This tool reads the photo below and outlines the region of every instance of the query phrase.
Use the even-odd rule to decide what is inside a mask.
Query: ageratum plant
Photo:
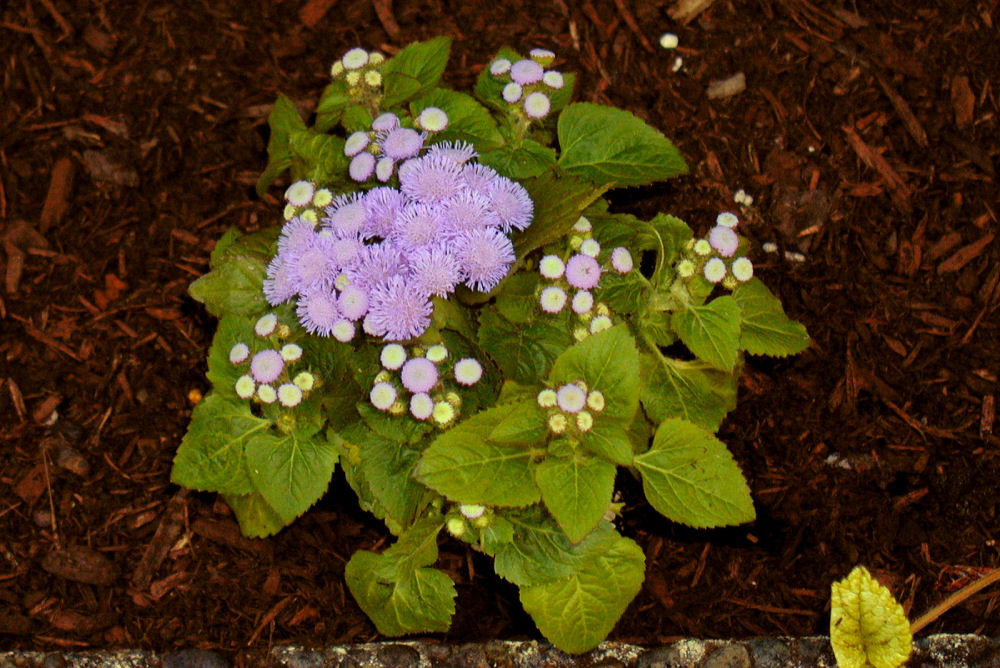
[[[453,537],[494,558],[496,573],[518,586],[523,606],[549,641],[568,652],[588,651],[607,636],[644,581],[644,554],[636,543],[618,532],[615,481],[619,468],[641,480],[647,501],[667,518],[696,528],[734,525],[755,519],[748,487],[730,452],[714,435],[734,402],[744,354],[788,356],[806,348],[810,338],[756,277],[734,214],[722,212],[705,238],[696,238],[687,223],[663,213],[648,221],[610,209],[605,194],[613,188],[645,185],[687,173],[680,152],[658,131],[624,110],[570,100],[575,77],[550,68],[556,54],[536,48],[526,57],[504,48],[480,74],[472,96],[441,84],[451,40],[440,38],[408,46],[391,59],[356,48],[335,63],[310,127],[284,95],[270,113],[269,163],[258,184],[261,193],[288,169],[283,225],[246,235],[229,230],[211,253],[210,272],[191,285],[191,294],[221,319],[207,361],[212,390],[196,407],[174,462],[172,479],[181,486],[223,494],[247,536],[269,536],[294,521],[325,493],[338,462],[362,507],[383,520],[396,541],[382,552],[356,551],[345,569],[349,589],[383,635],[391,636],[448,629],[457,591],[448,575],[434,568],[440,537]]]

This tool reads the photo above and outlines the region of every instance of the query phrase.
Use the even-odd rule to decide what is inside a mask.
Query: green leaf
[[[210,255],[209,264],[210,268],[214,268],[220,261],[228,249],[243,236],[242,232],[236,227],[231,227],[227,229],[216,243]]]
[[[290,167],[293,159],[289,145],[290,133],[297,130],[304,130],[306,126],[294,104],[287,96],[280,93],[268,117],[270,132],[268,147],[268,163],[258,180],[256,188],[258,195],[263,195],[269,185],[275,181],[280,174]]]
[[[315,128],[318,132],[326,132],[338,124],[349,101],[346,84],[344,80],[334,80],[324,89],[317,106]]]
[[[545,414],[538,405],[534,397],[514,403],[510,411],[489,433],[488,438],[491,442],[508,445],[536,445],[548,437],[548,431]]]
[[[249,494],[254,491],[245,463],[245,446],[250,439],[271,427],[272,422],[252,415],[248,402],[228,400],[213,391],[195,406],[188,429],[176,453],[171,474],[171,481],[191,489],[237,495]]]
[[[416,477],[419,481],[452,500],[460,503],[493,506],[525,506],[539,501],[540,493],[532,478],[529,466],[533,453],[529,448],[499,444],[489,440],[491,432],[518,409],[518,404],[506,404],[483,411],[443,433],[424,452],[417,467]]]
[[[720,371],[699,360],[683,361],[665,357],[658,350],[651,353],[644,353],[640,360],[641,377],[640,399],[651,420],[656,423],[672,418],[682,418],[714,433],[719,427],[726,414],[736,407],[737,375]]]
[[[227,494],[222,496],[236,516],[242,535],[253,538],[261,538],[276,534],[287,525],[259,493],[253,492],[245,495],[237,495]]]
[[[811,342],[804,326],[788,318],[784,311],[780,302],[761,281],[755,278],[750,281],[739,285],[733,292],[732,296],[739,306],[741,313],[742,326],[740,338],[740,347],[751,354],[760,355],[783,356],[796,354],[808,347]]]
[[[511,275],[503,284],[502,288],[496,296],[496,307],[502,317],[513,323],[525,324],[539,316],[540,311],[536,294],[540,275],[536,272],[524,272]]]
[[[606,271],[602,274],[599,288],[595,292],[595,298],[599,301],[605,303],[613,310],[619,313],[635,314],[643,311],[649,299],[652,289],[651,283],[636,269],[624,274],[620,274],[615,271]]]
[[[401,534],[396,542],[381,554],[380,564],[373,573],[381,580],[390,581],[400,578],[408,571],[433,564],[438,558],[437,537],[443,527],[443,522],[438,518],[429,517],[416,521]]]
[[[262,340],[254,332],[254,320],[243,316],[224,314],[220,320],[209,352],[207,377],[213,385],[213,393],[232,401],[240,403],[245,402],[235,393],[235,383],[240,376],[249,373],[249,361],[238,365],[229,362],[229,353],[234,345],[241,342],[250,345],[250,356],[257,352],[258,342]]]
[[[410,103],[411,113],[415,119],[422,110],[428,107],[436,107],[445,111],[448,117],[448,125],[444,131],[434,134],[433,142],[454,141],[465,141],[470,143],[481,153],[495,150],[503,144],[503,139],[490,112],[470,95],[450,90],[438,88],[425,93]]]
[[[536,383],[538,379],[546,375],[557,356],[574,341],[567,325],[567,317],[541,317],[528,324],[514,324],[502,317],[493,305],[481,312],[478,342],[502,370],[505,378],[525,384]]]
[[[589,391],[598,390],[605,396],[605,407],[595,418],[595,422],[609,418],[618,418],[625,427],[631,421],[638,407],[639,393],[639,362],[638,351],[627,325],[621,324],[591,336],[569,348],[556,359],[549,375],[549,383],[554,388],[583,379]]]
[[[912,636],[909,623],[902,607],[887,588],[876,581],[864,567],[858,566],[843,580],[832,584],[830,639],[838,665],[842,668],[899,668],[909,659],[912,647]]]
[[[382,437],[402,443],[409,444],[415,444],[421,441],[428,432],[432,431],[433,427],[425,422],[415,420],[410,418],[408,413],[401,416],[393,416],[374,408],[368,401],[363,401],[356,404],[356,410],[371,430]]]
[[[413,473],[421,451],[375,434],[362,423],[355,423],[339,433],[330,433],[330,439],[341,453],[341,465],[348,482],[358,495],[361,506],[386,522],[387,526],[395,533],[411,524],[430,499],[433,494],[413,478]]]
[[[210,272],[193,282],[189,288],[190,295],[198,301],[204,303],[208,311],[219,318],[226,313],[245,315],[258,315],[269,308],[263,293],[263,283],[266,273],[266,268],[273,252],[271,246],[277,236],[277,230],[273,229],[241,237],[230,244],[219,254],[215,265]]]
[[[613,531],[609,523],[600,523],[599,528],[577,545],[573,545],[563,531],[540,505],[528,508],[509,511],[504,515],[514,528],[513,539],[496,551],[494,569],[498,575],[519,586],[535,585],[568,577],[573,573],[574,565],[588,548],[588,543],[599,538],[604,532]]]
[[[316,502],[325,492],[332,476],[338,457],[337,450],[324,440],[302,440],[294,434],[275,435],[266,433],[256,433],[248,439],[246,445],[246,456],[248,469],[255,488],[286,524],[291,522]]]
[[[548,640],[561,650],[572,653],[580,653],[592,649],[605,639],[639,590],[643,581],[645,561],[643,551],[632,541],[609,530],[602,534],[600,540],[587,541],[587,548],[575,566],[573,574],[566,578],[542,584],[522,587],[520,593],[522,605]]]
[[[643,221],[629,214],[606,212],[606,202],[600,200],[583,213],[593,224],[595,237],[605,249],[623,245],[634,253],[645,251],[655,253],[655,265],[650,281],[654,287],[667,290],[674,277],[673,266],[684,243],[693,237],[693,232],[687,224],[675,217],[660,213],[649,221]]]
[[[382,69],[384,93],[380,104],[381,108],[388,108],[399,104],[408,99],[437,86],[445,69],[450,51],[451,37],[437,37],[424,42],[417,42],[410,44],[385,63]]]
[[[530,226],[513,238],[517,257],[522,258],[533,250],[563,238],[577,221],[585,209],[605,192],[609,186],[596,187],[592,184],[570,176],[562,175],[558,176],[553,172],[547,172],[537,177],[525,180],[522,184],[528,192],[534,204],[533,220]]]
[[[341,181],[348,168],[348,160],[344,153],[345,141],[341,138],[311,130],[293,131],[290,135],[289,146],[294,158],[292,167],[293,177],[297,179],[305,179],[317,184],[325,185],[337,181]]]
[[[525,138],[506,143],[494,150],[482,153],[479,158],[479,162],[491,167],[500,174],[519,181],[540,175],[556,164],[556,153],[555,149],[541,144],[529,138]]]
[[[455,610],[454,601],[457,594],[453,582],[445,573],[431,568],[416,568],[400,574],[398,578],[388,581],[382,581],[374,574],[383,564],[383,556],[367,551],[357,551],[345,567],[345,579],[352,594],[362,609],[374,623],[381,634],[387,636],[398,636],[413,633],[447,631]]]
[[[568,106],[559,114],[558,135],[561,152],[559,166],[562,171],[601,185],[629,186],[644,185],[687,173],[688,168],[676,147],[661,133],[627,111],[588,103],[576,103]]]
[[[480,542],[484,552],[492,556],[513,540],[514,532],[514,525],[504,517],[494,516],[491,524],[480,531]]]
[[[657,429],[650,450],[635,457],[634,462],[641,475],[646,498],[657,511],[672,520],[697,528],[728,526],[753,521],[755,514],[749,489],[736,463],[724,444],[702,428],[683,420],[671,419],[661,423]]]
[[[624,421],[616,419],[610,420],[599,416],[594,420],[594,425],[590,431],[581,434],[580,441],[584,448],[616,464],[625,465],[630,465],[634,454],[632,440],[626,428],[628,424]]]
[[[616,468],[614,464],[577,451],[571,458],[549,457],[535,466],[535,478],[546,506],[572,542],[577,544],[597,526],[612,501]]]
[[[350,104],[345,108],[342,119],[342,124],[345,130],[349,133],[357,131],[369,131],[373,119],[372,114],[366,106],[361,104]]]
[[[671,322],[680,339],[696,356],[718,369],[725,371],[732,371],[737,361],[739,353],[740,325],[740,308],[732,296],[721,296],[702,306],[689,305],[674,312]]]

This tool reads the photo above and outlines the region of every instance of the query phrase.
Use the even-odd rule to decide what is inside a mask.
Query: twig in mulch
[[[335,5],[337,0],[310,0],[299,10],[299,16],[300,20],[304,26],[311,28],[318,24],[330,9]]]
[[[906,130],[921,148],[928,147],[928,135],[914,114],[906,101],[889,83],[880,73],[874,72],[876,79],[898,115],[902,121]]]
[[[5,283],[5,290],[9,295],[17,292],[24,268],[26,251],[30,249],[46,249],[50,246],[45,238],[27,222],[23,220],[16,220],[0,234],[0,239],[6,258]]]
[[[995,237],[995,233],[988,233],[984,237],[961,248],[948,258],[939,264],[937,268],[937,273],[940,274],[959,271],[975,258],[979,257],[986,248],[992,242]]]
[[[672,7],[668,9],[668,14],[671,18],[684,24],[688,23],[712,5],[715,0],[678,0]]]
[[[144,591],[149,587],[154,573],[166,557],[170,549],[181,534],[186,524],[187,509],[186,504],[187,490],[182,488],[170,499],[156,532],[144,551],[142,558],[134,570],[131,579],[132,586],[137,590]]]
[[[1000,580],[1000,567],[976,581],[957,591],[932,608],[913,622],[910,629],[912,634],[917,633],[950,609],[960,604],[982,589]]]
[[[397,41],[401,41],[402,31],[395,19],[391,0],[372,0],[372,4],[379,19],[383,27],[392,40]]]
[[[649,53],[654,52],[654,48],[641,30],[634,16],[625,3],[625,0],[613,0],[616,6],[623,19],[632,32],[635,34],[645,51]]]
[[[845,134],[849,144],[861,160],[869,167],[876,170],[885,182],[890,192],[891,201],[903,214],[909,214],[913,211],[910,201],[910,189],[899,174],[895,171],[884,157],[865,142],[851,126],[842,126],[842,130]]]
[[[50,183],[39,221],[39,231],[44,234],[50,227],[59,223],[67,211],[75,173],[74,163],[67,157],[58,159],[52,169]]]

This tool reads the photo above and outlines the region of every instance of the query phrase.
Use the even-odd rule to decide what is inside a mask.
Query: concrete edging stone
[[[609,642],[586,654],[568,655],[545,643],[530,641],[497,641],[452,645],[418,641],[368,643],[312,649],[295,646],[275,646],[262,660],[265,668],[428,668],[432,666],[454,666],[458,668],[484,668],[498,666],[517,668],[589,666],[615,668],[835,668],[836,664],[826,636],[716,640],[683,639],[658,647],[651,647]],[[0,652],[0,668],[228,668],[232,664],[222,654],[206,650],[183,650],[158,654],[139,650],[77,652]],[[912,668],[1000,668],[1000,639],[974,635],[939,634],[917,639],[908,665]]]

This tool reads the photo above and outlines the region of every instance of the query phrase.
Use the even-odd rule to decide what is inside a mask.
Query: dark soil
[[[170,463],[200,391],[215,321],[185,291],[204,270],[214,242],[230,225],[248,231],[278,222],[277,189],[259,199],[251,187],[265,162],[266,113],[280,90],[308,109],[326,83],[329,64],[355,44],[391,53],[412,40],[445,33],[455,37],[448,82],[462,90],[501,45],[554,49],[562,69],[580,72],[577,98],[627,108],[672,136],[692,165],[692,174],[661,187],[621,192],[614,205],[639,214],[674,212],[703,233],[742,187],[755,199],[743,212],[758,272],[815,339],[812,348],[791,360],[749,359],[738,404],[720,432],[751,482],[759,518],[752,526],[712,531],[691,531],[658,517],[626,480],[623,530],[646,550],[648,581],[611,638],[652,644],[679,636],[725,637],[825,633],[830,584],[859,563],[869,566],[915,616],[1000,562],[1000,439],[993,433],[1000,358],[1000,242],[997,232],[999,2],[834,2],[721,0],[685,25],[668,17],[668,3],[634,0],[468,3],[408,0],[165,1],[27,0],[0,8],[3,101],[0,105],[0,221],[7,278],[0,305],[0,639],[6,648],[193,647],[223,650],[251,662],[273,643],[355,643],[378,638],[342,583],[344,563],[356,548],[377,548],[389,534],[360,511],[340,476],[320,505],[272,540],[244,540],[230,511],[212,495],[186,494],[169,483]],[[441,563],[459,585],[458,612],[446,641],[539,637],[511,588],[494,576],[488,560],[448,542]],[[1000,635],[999,591],[987,588],[927,629]],[[708,84],[739,72],[746,75],[746,90],[731,98],[708,99]],[[666,29],[681,36],[676,53],[657,46]]]

